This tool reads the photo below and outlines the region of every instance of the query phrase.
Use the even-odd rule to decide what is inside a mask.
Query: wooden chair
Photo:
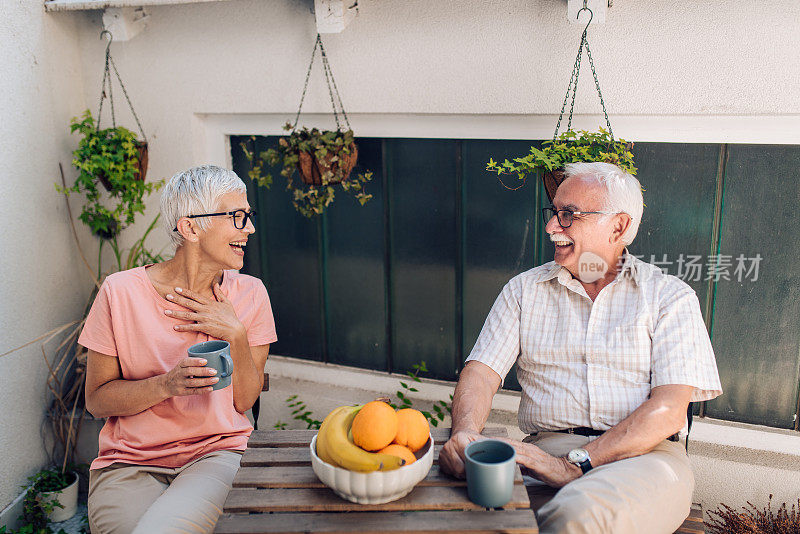
[[[260,411],[260,396],[255,402],[251,410],[253,415],[254,423],[254,429],[257,430],[258,428],[258,419]],[[269,391],[269,373],[264,373],[264,380],[262,388],[262,392]]]
[[[700,504],[693,504],[689,515],[679,529],[675,531],[675,534],[698,534],[705,533],[702,508]],[[558,489],[545,486],[526,486],[531,505],[531,509],[536,513],[540,507],[547,503],[556,493]]]

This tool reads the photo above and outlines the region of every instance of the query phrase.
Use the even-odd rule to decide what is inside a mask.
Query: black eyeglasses
[[[236,229],[244,229],[247,223],[248,219],[250,219],[255,227],[256,221],[256,211],[252,210],[248,212],[243,209],[239,209],[233,211],[212,213],[186,216],[186,218],[193,218],[217,216],[232,215],[233,223]],[[176,226],[173,231],[177,231],[177,226]]]
[[[556,215],[559,225],[563,228],[567,228],[571,226],[574,221],[574,216],[577,215],[600,214],[615,214],[618,212],[598,211],[575,211],[567,209],[556,210],[553,206],[541,209],[545,225]]]

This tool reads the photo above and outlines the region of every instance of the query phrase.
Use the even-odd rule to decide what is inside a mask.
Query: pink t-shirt
[[[233,385],[225,388],[205,394],[172,397],[132,416],[109,417],[99,435],[99,457],[92,462],[91,469],[100,469],[115,462],[175,468],[211,452],[222,450],[245,450],[252,426],[246,416],[236,411],[233,404]],[[138,380],[166,373],[185,357],[190,346],[213,338],[201,332],[176,332],[172,326],[187,321],[166,317],[164,309],[186,310],[162,298],[154,288],[143,266],[108,276],[102,285],[93,304],[78,342],[90,350],[118,358],[123,379]],[[247,330],[249,345],[256,346],[272,343],[277,340],[273,316],[267,291],[259,279],[233,271],[225,271],[220,289],[232,303],[237,315]]]

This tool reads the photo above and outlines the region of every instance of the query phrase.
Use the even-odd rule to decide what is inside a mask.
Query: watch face
[[[569,462],[575,464],[579,464],[587,460],[589,456],[586,450],[578,448],[580,449],[574,449],[569,452],[567,458]]]

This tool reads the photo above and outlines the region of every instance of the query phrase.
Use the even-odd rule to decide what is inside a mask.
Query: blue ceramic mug
[[[231,376],[233,371],[233,362],[230,355],[230,345],[227,341],[217,340],[212,340],[193,345],[188,350],[188,356],[196,358],[204,358],[207,362],[206,367],[210,367],[216,369],[218,374],[214,375],[219,378],[218,382],[211,387],[214,391],[222,389],[230,385],[232,380]]]
[[[469,443],[465,449],[465,461],[468,494],[471,501],[476,504],[488,508],[496,508],[501,507],[511,500],[514,481],[516,461],[516,451],[512,446],[502,441],[491,439],[486,439]]]

